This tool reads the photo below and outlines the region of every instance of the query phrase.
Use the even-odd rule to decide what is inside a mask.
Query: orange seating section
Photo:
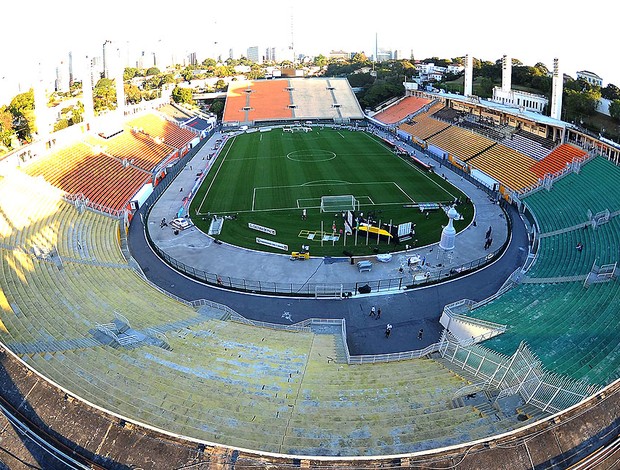
[[[525,155],[502,144],[497,144],[467,162],[474,168],[479,169],[509,188],[516,191],[532,186],[538,182],[538,177],[529,169],[537,161],[532,158]]]
[[[98,137],[90,137],[86,139],[91,144],[101,148],[103,152],[120,159],[126,159],[134,165],[146,171],[151,172],[162,160],[178,151],[162,142],[157,142],[153,137],[143,133],[132,130],[126,125],[123,132],[109,139],[105,139]]]
[[[495,142],[479,134],[454,126],[452,126],[429,138],[428,143],[432,144],[444,150],[461,160],[466,161],[479,153],[495,144]]]
[[[288,108],[290,101],[290,92],[286,89],[288,86],[288,80],[266,80],[262,81],[256,81],[251,84],[252,93],[250,93],[250,110],[248,116],[249,120],[263,120],[284,119],[293,117],[292,109]]]
[[[431,136],[448,128],[450,124],[439,121],[425,114],[415,116],[415,122],[411,124],[402,124],[398,127],[403,131],[420,140],[425,141]]]
[[[32,176],[41,176],[51,184],[70,194],[76,194],[81,193],[93,203],[102,205],[115,210],[120,210],[124,208],[130,199],[150,178],[150,174],[131,167],[124,168],[121,162],[103,154],[94,154],[89,146],[83,143],[79,143],[53,153],[29,165],[23,169],[26,173]]]
[[[224,122],[233,122],[238,121],[242,122],[247,121],[246,116],[246,112],[243,108],[247,106],[248,100],[248,94],[246,90],[251,89],[251,82],[245,81],[233,81],[229,83],[223,119]]]
[[[554,149],[551,153],[541,160],[536,163],[531,167],[531,171],[537,175],[541,180],[547,174],[554,174],[564,169],[566,165],[572,162],[574,158],[580,159],[584,158],[587,154],[584,150],[569,144],[562,144]]]
[[[161,117],[153,114],[146,114],[128,122],[128,126],[143,130],[147,134],[153,137],[161,139],[167,145],[176,149],[184,149],[197,135],[188,129],[184,129]]]
[[[429,99],[409,96],[373,116],[373,118],[387,124],[393,124],[402,120],[408,116],[418,111],[431,102]]]

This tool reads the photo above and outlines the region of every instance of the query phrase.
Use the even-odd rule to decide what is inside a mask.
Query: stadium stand
[[[508,137],[504,138],[501,143],[528,156],[537,160],[542,160],[551,152],[554,147],[554,143],[552,140],[544,138],[523,130],[517,130]]]
[[[507,187],[515,191],[518,191],[531,186],[538,182],[538,178],[530,169],[535,162],[533,159],[523,154],[501,144],[496,144],[468,161],[468,164],[486,173]]]
[[[251,92],[249,95],[249,104],[250,108],[247,120],[255,121],[274,120],[285,118],[290,118],[294,116],[294,110],[288,107],[291,103],[290,91],[288,90],[289,84],[289,80],[266,80],[250,82]]]
[[[302,119],[318,119],[323,117],[332,119],[341,117],[339,109],[334,107],[334,98],[327,82],[323,80],[290,80],[290,85],[292,89],[291,94],[292,103],[295,107],[293,111],[293,116]]]
[[[149,113],[128,121],[126,125],[139,130],[154,138],[158,139],[165,144],[178,150],[183,154],[187,150],[189,145],[196,137],[195,133],[187,129],[182,128],[167,120],[155,114]]]
[[[131,166],[125,166],[117,159],[91,149],[91,147],[83,143],[78,143],[55,152],[38,160],[34,160],[21,169],[30,176],[40,176],[53,185],[70,194],[81,194],[92,204],[115,211],[123,210],[130,199],[151,177],[150,173]]]
[[[403,120],[419,111],[425,106],[431,103],[431,99],[409,96],[408,96],[394,104],[374,115],[373,118],[387,124],[394,124]]]
[[[224,123],[238,123],[258,121],[270,121],[300,119],[363,119],[363,114],[347,80],[343,79],[326,79],[322,78],[304,79],[284,79],[235,82],[229,85],[223,120]]]
[[[547,191],[542,189],[524,198],[523,202],[536,216],[538,220],[540,233],[544,233],[588,223],[588,210],[593,214],[606,210],[613,212],[620,210],[620,197],[616,189],[617,183],[620,179],[620,167],[601,157],[597,157],[582,166],[579,173],[571,173],[553,183],[552,191]]]
[[[168,118],[173,120],[180,124],[194,117],[194,116],[187,111],[182,108],[178,105],[170,103],[172,104],[166,104],[158,108],[158,113],[159,112]]]
[[[606,384],[618,378],[620,367],[620,340],[609,330],[619,322],[620,285],[616,280],[608,283],[593,284],[586,288],[582,282],[544,283],[526,283],[519,285],[492,302],[471,312],[471,316],[485,320],[502,322],[509,325],[506,332],[484,343],[488,347],[503,354],[512,354],[521,342],[525,341],[547,367],[557,373],[596,384]]]
[[[547,175],[553,175],[565,169],[567,165],[571,163],[574,159],[578,160],[582,160],[586,158],[587,154],[584,150],[569,144],[561,144],[545,157],[536,163],[529,169],[542,179]]]
[[[454,126],[450,127],[426,139],[428,143],[440,148],[452,155],[463,161],[467,161],[495,145],[495,142],[488,139],[476,133]]]
[[[248,121],[246,108],[249,108],[249,99],[247,91],[251,89],[251,82],[239,80],[240,81],[234,81],[229,83],[223,116],[223,122],[244,122]]]
[[[528,276],[534,278],[553,278],[573,276],[587,276],[595,262],[600,265],[613,263],[618,261],[620,246],[620,218],[614,216],[609,222],[594,229],[590,226],[567,231],[546,237],[540,238],[537,261],[528,272]],[[582,249],[577,249],[578,244],[583,245]]]
[[[125,160],[133,166],[145,171],[150,172],[162,161],[178,155],[178,150],[168,145],[158,138],[136,130],[125,127],[124,131],[108,139],[104,139],[97,136],[91,136],[87,137],[87,142],[99,149],[104,153],[121,160]]]
[[[436,103],[426,112],[415,116],[415,118],[409,122],[401,124],[398,129],[400,129],[419,141],[425,142],[430,137],[450,127],[450,124],[434,119],[430,115],[443,106],[441,103]]]

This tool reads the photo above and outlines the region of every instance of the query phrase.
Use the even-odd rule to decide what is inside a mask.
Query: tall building
[[[103,78],[107,78],[111,79],[114,78],[113,70],[116,64],[119,60],[118,54],[118,50],[115,46],[110,40],[106,40],[103,45]]]
[[[35,121],[38,135],[41,139],[45,139],[51,133],[52,117],[47,104],[47,98],[45,86],[43,80],[41,67],[39,63],[39,68],[38,75],[35,81],[33,92],[34,92],[34,101]]]
[[[603,87],[603,79],[595,73],[586,70],[576,71],[576,78],[583,80],[594,86]]]
[[[61,63],[56,66],[55,91],[63,93],[67,93],[70,89],[69,80],[68,66],[62,60]]]
[[[260,53],[260,49],[259,46],[252,46],[247,48],[247,59],[258,64],[262,64],[262,57]]]
[[[548,99],[543,95],[536,94],[518,90],[511,90],[511,83],[512,61],[506,54],[502,58],[502,83],[501,87],[494,87],[492,101],[511,106],[517,107],[523,110],[532,111],[542,113],[548,104]]]
[[[93,62],[90,57],[86,56],[83,63],[82,80],[82,101],[84,108],[84,121],[91,122],[94,117],[93,88],[95,82],[93,82]]]
[[[69,82],[69,86],[72,86],[75,80],[73,68],[73,60],[72,53],[73,52],[69,51],[68,56],[68,62]]]

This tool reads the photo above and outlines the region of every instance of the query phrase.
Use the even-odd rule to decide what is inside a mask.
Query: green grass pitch
[[[256,236],[288,245],[289,251],[298,251],[302,245],[309,245],[311,255],[342,256],[344,250],[360,255],[397,251],[406,248],[370,236],[367,244],[366,235],[360,232],[355,246],[355,236],[342,236],[336,241],[324,241],[321,247],[321,237],[317,234],[313,241],[299,235],[304,231],[319,232],[323,221],[324,232],[332,233],[332,225],[336,225],[338,234],[344,226],[340,214],[320,212],[321,196],[353,195],[359,203],[359,210],[366,215],[371,213],[384,224],[416,223],[416,238],[405,243],[420,246],[438,241],[447,219],[443,211],[432,211],[428,218],[417,209],[403,206],[424,202],[450,203],[459,198],[462,202],[467,199],[465,195],[438,175],[418,169],[411,161],[397,156],[379,139],[365,132],[315,128],[311,133],[285,133],[280,129],[242,134],[229,139],[191,202],[190,215],[197,226],[207,233],[213,213],[219,216],[236,214],[236,220],[226,220],[219,238],[223,241],[249,248],[280,253],[286,252],[256,243]],[[454,224],[458,230],[466,226],[474,215],[471,203],[463,203],[457,208],[465,219]],[[276,230],[276,235],[270,235],[248,228],[249,222]],[[307,210],[307,218],[302,220],[302,209]]]

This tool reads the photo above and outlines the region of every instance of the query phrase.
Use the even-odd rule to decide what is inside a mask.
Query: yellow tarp
[[[365,231],[367,231],[372,234],[378,234],[382,236],[384,236],[392,238],[393,236],[387,231],[378,227],[361,224],[360,226],[359,224],[358,230]]]

